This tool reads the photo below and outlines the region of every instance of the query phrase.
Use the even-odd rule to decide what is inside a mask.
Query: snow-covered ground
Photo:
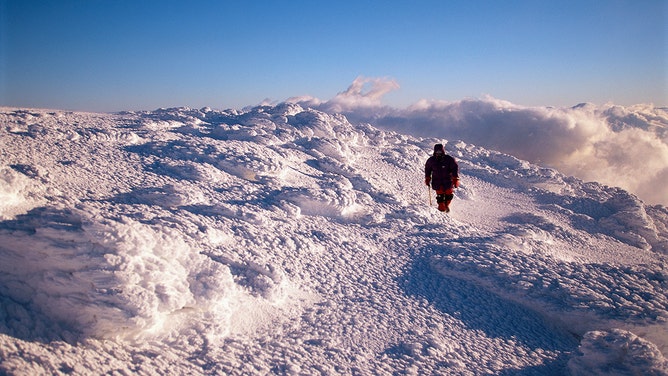
[[[99,114],[3,108],[0,118],[0,374],[293,374],[592,375],[668,375],[668,210],[663,206],[649,206],[624,190],[581,181],[503,154],[460,141],[414,137],[349,123],[347,119],[290,103],[235,111],[167,109],[139,113]],[[462,184],[447,216],[431,206],[421,170],[435,143],[448,141],[446,150],[459,161]]]

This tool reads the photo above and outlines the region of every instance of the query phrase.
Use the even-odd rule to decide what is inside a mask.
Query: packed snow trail
[[[0,185],[0,372],[12,374],[176,373],[181,374],[554,374],[621,373],[666,374],[668,291],[668,212],[665,207],[649,207],[625,191],[584,182],[509,156],[452,140],[445,148],[460,162],[462,183],[448,216],[429,206],[421,169],[436,140],[417,138],[349,123],[346,118],[288,104],[237,111],[174,109],[112,115],[7,109],[2,110]]]

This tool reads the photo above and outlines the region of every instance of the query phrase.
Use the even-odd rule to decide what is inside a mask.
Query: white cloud
[[[331,112],[343,112],[352,111],[362,108],[372,108],[381,106],[381,100],[384,95],[399,88],[398,83],[394,80],[387,78],[369,78],[361,76],[356,78],[346,91],[340,93],[332,99],[323,104],[324,109]]]
[[[295,97],[291,97],[289,98],[284,102],[289,103],[298,103],[303,105],[307,107],[317,107],[321,105],[322,101],[319,99],[315,97],[311,96],[297,96]]]
[[[668,110],[651,105],[623,106],[583,104],[570,108],[525,107],[491,97],[479,99],[466,99],[456,102],[422,100],[405,109],[390,108],[381,104],[382,96],[400,86],[393,80],[359,77],[349,88],[332,99],[318,104],[318,109],[344,113],[353,122],[367,122],[383,128],[424,137],[436,137],[449,140],[458,139],[513,155],[532,162],[556,168],[566,174],[575,176],[587,181],[597,181],[607,185],[622,187],[650,203],[668,205]]]

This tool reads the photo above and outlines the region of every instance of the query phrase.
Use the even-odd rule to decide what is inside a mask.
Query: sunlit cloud
[[[381,101],[384,95],[399,88],[398,83],[394,80],[386,78],[369,78],[360,76],[354,80],[352,84],[345,91],[338,94],[332,99],[326,102],[321,106],[325,110],[332,112],[343,112],[352,111],[363,108],[373,108],[381,106]]]

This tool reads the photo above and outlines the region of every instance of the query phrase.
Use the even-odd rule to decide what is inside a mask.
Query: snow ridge
[[[94,114],[39,110],[2,109],[0,113],[0,304],[0,373],[17,374],[179,373],[184,374],[567,374],[667,374],[668,268],[668,210],[661,206],[649,206],[625,191],[575,179],[516,158],[453,139],[445,147],[460,163],[462,183],[449,216],[428,205],[428,191],[422,182],[422,167],[436,140],[380,130],[369,124],[353,125],[345,117],[290,103],[236,110],[178,108],[114,114]]]

